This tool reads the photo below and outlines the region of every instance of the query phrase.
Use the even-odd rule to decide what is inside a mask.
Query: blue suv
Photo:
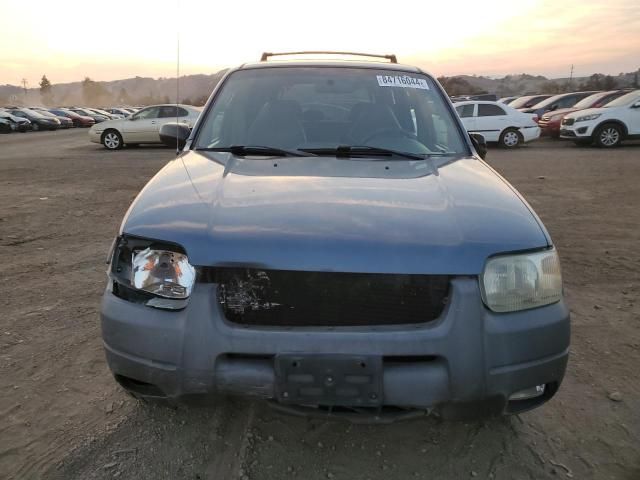
[[[102,330],[108,363],[117,381],[136,397],[174,402],[197,395],[243,395],[263,398],[280,411],[309,415],[330,415],[388,421],[434,411],[447,418],[516,413],[539,406],[553,396],[562,382],[568,358],[570,335],[569,311],[563,297],[559,259],[547,230],[521,195],[480,158],[485,154],[481,136],[469,137],[438,81],[418,68],[398,64],[392,55],[365,61],[323,60],[276,60],[266,53],[261,61],[230,70],[217,86],[193,129],[176,123],[162,127],[163,140],[182,149],[147,185],[130,206],[110,254],[109,278],[101,309]]]

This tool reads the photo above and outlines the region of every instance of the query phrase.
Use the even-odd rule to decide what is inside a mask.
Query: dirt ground
[[[110,152],[88,142],[86,131],[73,131],[0,135],[0,286],[5,290],[0,299],[0,478],[99,479],[380,479],[640,479],[640,165],[640,145],[630,145],[611,151],[575,147],[571,144],[543,140],[513,152],[491,149],[487,160],[523,193],[544,221],[561,253],[567,297],[572,310],[573,336],[568,373],[558,395],[544,407],[524,415],[471,423],[444,423],[432,417],[386,426],[368,426],[294,418],[275,413],[263,403],[222,398],[208,407],[169,409],[141,404],[127,397],[112,379],[105,362],[100,337],[98,308],[105,281],[105,256],[126,209],[140,188],[175,153],[158,147]]]

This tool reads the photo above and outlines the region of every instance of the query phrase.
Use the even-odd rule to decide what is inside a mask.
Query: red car
[[[62,116],[66,117],[71,119],[76,127],[90,127],[95,124],[95,120],[91,117],[80,115],[76,113],[66,109],[60,108],[50,109],[48,110],[55,115]]]
[[[562,120],[567,114],[580,110],[590,108],[598,108],[603,106],[618,97],[628,92],[624,90],[614,90],[612,91],[600,92],[594,93],[586,97],[577,103],[572,107],[568,108],[564,108],[544,113],[538,123],[541,130],[541,136],[547,136],[559,138],[560,134],[560,128]]]

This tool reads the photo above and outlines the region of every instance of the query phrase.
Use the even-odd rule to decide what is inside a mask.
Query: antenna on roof
[[[179,90],[180,68],[180,32],[179,27],[180,23],[176,22],[178,26],[177,33],[177,54],[176,77],[176,108],[175,112],[176,116],[176,132],[179,121]],[[176,154],[177,156],[180,152],[178,135],[176,135]],[[180,11],[179,0],[177,0],[177,8],[178,14]]]

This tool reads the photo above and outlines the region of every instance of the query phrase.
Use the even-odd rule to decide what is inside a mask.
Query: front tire
[[[519,147],[523,142],[523,138],[521,133],[517,130],[513,128],[508,128],[502,132],[500,136],[499,143],[501,147],[509,149]]]
[[[118,131],[111,129],[105,131],[102,136],[101,140],[104,147],[110,150],[117,150],[123,147],[123,141],[122,137]]]
[[[617,146],[621,143],[624,133],[621,127],[615,124],[604,124],[596,130],[594,137],[594,141],[597,146],[603,148],[612,148]]]

